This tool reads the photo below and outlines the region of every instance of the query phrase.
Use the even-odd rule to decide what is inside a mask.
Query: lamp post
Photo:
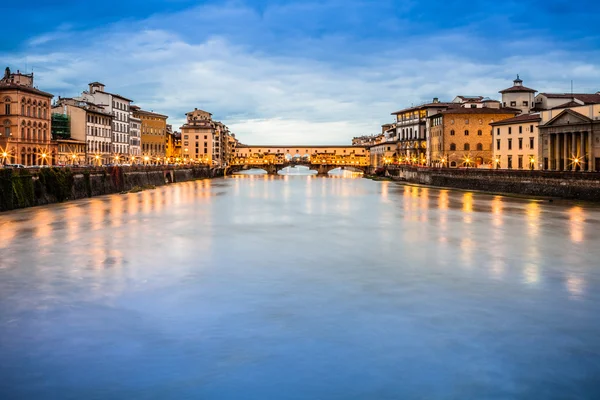
[[[2,154],[3,160],[3,164],[6,165],[6,160],[8,156],[8,154],[5,150]]]
[[[497,158],[494,160],[495,164],[495,168],[498,169],[499,169],[500,161],[500,160],[501,159]]]
[[[530,159],[530,169],[533,170],[534,168],[535,158],[532,156]]]
[[[42,158],[42,165],[46,165],[44,164],[46,161],[47,155],[44,151],[44,154],[43,152],[41,156]]]

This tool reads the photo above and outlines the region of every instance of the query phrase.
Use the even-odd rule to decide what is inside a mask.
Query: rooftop
[[[489,124],[491,125],[501,125],[517,123],[535,122],[541,120],[541,117],[539,113],[533,113],[531,114],[526,114],[520,115],[516,117],[506,119]]]

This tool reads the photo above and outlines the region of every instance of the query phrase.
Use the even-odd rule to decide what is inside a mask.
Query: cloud
[[[360,37],[349,27],[361,23],[360,12],[369,12],[363,3],[347,3],[347,9],[339,17],[345,22],[336,28],[322,28],[341,6],[332,3],[324,5],[280,6],[259,10],[230,3],[223,6],[209,5],[169,14],[159,14],[137,21],[129,21],[76,32],[63,29],[33,38],[23,51],[0,55],[12,65],[35,65],[37,85],[58,95],[77,96],[92,81],[103,81],[109,90],[134,99],[138,105],[170,116],[169,120],[176,128],[183,123],[185,113],[195,107],[210,111],[231,128],[242,142],[262,144],[307,143],[347,144],[352,136],[378,132],[381,124],[392,121],[391,112],[436,97],[449,100],[458,94],[478,94],[498,98],[498,90],[510,86],[516,73],[520,73],[528,86],[547,91],[560,88],[565,79],[576,79],[582,91],[597,91],[600,72],[597,66],[600,55],[597,50],[576,50],[552,49],[550,41],[536,35],[511,41],[494,41],[475,35],[476,27],[470,26],[408,35],[405,29],[387,29],[394,34],[377,38],[367,35]],[[321,15],[304,30],[300,21],[312,12]],[[411,9],[404,9],[393,21],[403,20]],[[298,26],[287,28],[292,21]]]

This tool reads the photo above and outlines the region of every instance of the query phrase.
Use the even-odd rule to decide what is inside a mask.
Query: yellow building
[[[168,116],[143,110],[136,106],[130,106],[134,118],[139,118],[141,121],[141,142],[142,158],[144,163],[163,163],[166,155],[167,139],[167,122]]]
[[[58,165],[64,165],[77,166],[86,164],[86,142],[74,139],[57,139],[58,153]]]
[[[474,108],[461,107],[457,108],[451,108],[429,117],[429,127],[431,154],[431,162],[433,166],[446,167],[476,167],[485,165],[492,166],[493,152],[492,146],[493,137],[491,124],[495,122],[510,118],[520,113],[520,110],[509,108],[496,108],[488,107]]]

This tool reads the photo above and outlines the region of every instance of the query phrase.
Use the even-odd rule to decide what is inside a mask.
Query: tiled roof
[[[509,88],[499,91],[499,93],[521,92],[530,92],[534,93],[538,91],[524,86],[518,85],[516,85]]]
[[[561,93],[541,93],[538,95],[542,95],[548,98],[563,99],[572,99],[574,98],[580,100],[586,104],[593,104],[600,103],[600,93],[590,94],[584,94],[586,93],[581,94]]]
[[[574,107],[578,107],[584,105],[585,105],[572,100],[568,102],[552,108],[553,109],[569,108]]]
[[[51,98],[55,95],[40,90],[33,87],[10,83],[0,82],[0,91],[3,90],[16,90],[23,91]]]
[[[487,107],[477,108],[469,108],[462,107],[458,108],[454,108],[446,110],[441,112],[441,114],[516,114],[522,111],[520,110],[506,107],[504,108],[491,108]]]
[[[489,125],[502,125],[516,123],[534,122],[542,120],[540,114],[536,113],[533,114],[525,114],[521,115],[511,118],[492,123]]]
[[[452,106],[457,103],[445,102],[439,102],[435,103],[428,103],[417,106],[412,107],[403,109],[395,112],[391,113],[391,115],[395,115],[407,112],[418,110],[424,108],[446,107],[452,107]]]

